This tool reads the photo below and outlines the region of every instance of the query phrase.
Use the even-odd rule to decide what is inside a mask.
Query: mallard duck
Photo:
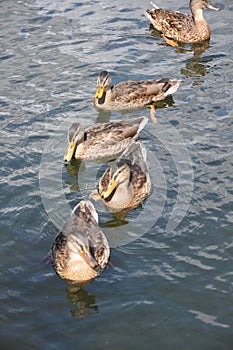
[[[195,43],[210,39],[210,30],[208,25],[203,16],[203,9],[207,8],[216,11],[220,11],[220,8],[213,6],[209,0],[190,0],[189,4],[192,16],[186,13],[174,12],[167,10],[160,9],[160,8],[153,4],[155,9],[145,11],[145,15],[151,22],[155,29],[161,32],[163,37],[167,43],[173,46],[178,46],[178,43]]]
[[[62,230],[56,237],[51,247],[51,260],[54,268],[57,274],[64,279],[81,283],[88,281],[98,276],[103,271],[107,264],[109,259],[110,251],[107,239],[98,225],[98,215],[93,205],[90,201],[81,201],[73,210],[70,217],[64,226]]]
[[[92,192],[91,197],[95,199],[101,199],[106,206],[113,211],[117,211],[138,206],[149,194],[151,190],[151,182],[146,161],[146,151],[140,142],[132,141],[119,158],[112,164],[108,167],[100,179],[98,186],[98,190]]]
[[[73,156],[77,159],[85,159],[92,160],[107,157],[113,158],[120,154],[127,146],[132,138],[137,138],[139,132],[143,129],[149,119],[145,117],[141,117],[137,118],[133,118],[126,120],[96,124],[84,130],[79,123],[73,123],[68,131],[68,146],[63,157],[65,161],[70,161]]]
[[[99,109],[112,111],[129,110],[141,108],[145,107],[157,101],[162,100],[167,96],[172,94],[176,92],[180,84],[180,80],[174,80],[166,78],[159,80],[147,80],[129,81],[121,82],[111,86],[111,78],[109,72],[103,70],[99,75],[97,82],[97,89],[94,98],[94,105]]]

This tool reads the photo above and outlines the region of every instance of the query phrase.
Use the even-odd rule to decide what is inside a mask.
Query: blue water
[[[193,48],[190,44],[175,49],[168,46],[152,32],[143,11],[151,4],[138,1],[84,2],[31,0],[27,1],[1,1],[1,84],[0,99],[1,147],[1,241],[0,245],[1,265],[1,349],[162,349],[225,350],[232,349],[233,341],[232,254],[233,250],[232,235],[232,168],[233,164],[232,111],[232,13],[233,9],[231,0],[217,3],[222,12],[204,11],[211,28],[210,43]],[[141,141],[148,151],[148,162],[154,191],[143,206],[129,213],[125,221],[120,224],[101,204],[95,204],[100,216],[100,224],[111,244],[111,263],[101,276],[83,288],[65,282],[56,275],[51,266],[40,260],[48,253],[52,240],[80,199],[87,198],[106,165],[90,162],[63,164],[63,155],[66,145],[67,130],[73,121],[78,121],[85,127],[95,123],[138,116],[149,116],[149,110],[141,110],[130,113],[98,113],[93,106],[97,75],[104,69],[110,70],[114,82],[130,79],[144,79],[168,77],[182,80],[181,86],[168,105],[161,104],[156,111],[157,125],[150,120],[141,134]],[[158,4],[175,10],[188,11],[188,2],[183,0],[178,5],[170,0]]]

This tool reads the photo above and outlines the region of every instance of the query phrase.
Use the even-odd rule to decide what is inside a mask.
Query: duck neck
[[[204,21],[205,23],[205,20],[203,14],[203,9],[195,9],[192,11],[194,22],[196,23]]]
[[[127,208],[132,200],[133,196],[133,189],[132,185],[129,181],[125,181],[119,185],[118,186],[110,202],[109,201],[109,206],[110,206],[115,209],[120,209]]]

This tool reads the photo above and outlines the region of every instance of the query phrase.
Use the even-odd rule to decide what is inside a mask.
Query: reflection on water
[[[126,219],[127,216],[130,210],[131,209],[124,209],[124,210],[117,212],[115,212],[111,213],[112,217],[112,219],[107,218],[109,219],[108,220],[104,222],[103,219],[101,225],[103,227],[114,228],[122,226],[128,224],[129,221],[127,220]]]
[[[117,212],[112,213],[113,219],[104,223],[102,223],[103,227],[108,227],[110,228],[122,226],[128,224],[128,220],[126,220],[126,218],[130,210],[131,209],[124,209],[124,210]]]
[[[72,316],[74,317],[81,318],[94,314],[98,313],[98,306],[96,305],[95,296],[94,296],[90,294],[82,288],[84,286],[76,283],[67,283],[66,291],[67,295],[67,299],[74,305],[76,306],[76,308],[70,311]]]
[[[187,77],[200,77],[205,76],[208,66],[205,64],[207,60],[206,59],[202,59],[201,56],[209,47],[210,49],[209,40],[206,40],[206,41],[198,43],[192,44],[179,44],[179,46],[175,48],[176,53],[179,54],[186,54],[190,52],[193,53],[192,57],[186,60],[186,67],[180,69],[181,74],[183,74]],[[162,40],[160,32],[156,30],[153,26],[150,26],[150,29],[151,35]],[[163,42],[158,44],[158,45],[163,46],[169,46],[167,43]],[[193,82],[193,85],[197,85],[197,82]],[[200,81],[199,80],[198,85],[202,82]]]
[[[205,76],[207,72],[208,65],[205,64],[210,60],[207,60],[203,58],[201,58],[201,56],[209,47],[210,49],[209,41],[205,41],[205,42],[193,44],[191,45],[191,49],[187,49],[183,47],[181,47],[177,48],[177,53],[181,53],[180,54],[189,52],[193,52],[193,57],[187,60],[185,69],[181,68],[181,74],[183,74],[187,76],[188,77],[198,77]],[[196,81],[192,83],[196,85]]]
[[[195,60],[191,59],[189,60],[188,60],[186,64],[186,68],[180,70],[181,72],[181,74],[183,74],[187,77],[198,77],[205,76],[206,72],[206,70],[205,66],[201,63]],[[199,82],[200,84],[200,79]]]
[[[96,120],[97,123],[105,123],[110,121],[111,112],[109,111],[100,110],[99,112],[98,110],[98,116]]]
[[[191,52],[193,52],[193,57],[195,58],[199,58],[209,47],[210,49],[209,40],[207,40],[202,42],[193,44],[184,44],[178,45],[180,46],[176,48],[176,53],[181,54]]]
[[[67,184],[70,188],[71,191],[78,191],[80,188],[78,181],[78,177],[80,173],[85,171],[85,163],[74,159],[73,159],[69,162],[71,163],[66,163],[64,164],[66,172],[67,172],[68,178],[64,180],[65,184]]]

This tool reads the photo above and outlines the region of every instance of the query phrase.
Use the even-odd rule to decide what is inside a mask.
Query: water
[[[139,1],[113,1],[109,3],[98,1],[80,3],[68,1],[9,1],[1,1],[1,117],[1,286],[1,349],[142,349],[231,349],[233,341],[232,330],[232,208],[232,53],[232,4],[230,0],[220,2],[221,12],[206,11],[205,15],[210,24],[212,35],[208,45],[192,48],[189,44],[177,49],[166,46],[149,28],[149,24],[143,13],[146,5]],[[65,167],[62,160],[66,144],[66,132],[72,121],[79,121],[86,127],[98,121],[117,120],[134,116],[150,115],[148,111],[142,110],[127,114],[116,113],[97,113],[92,103],[98,72],[107,68],[115,81],[167,76],[183,80],[169,108],[159,108],[156,113],[158,122],[154,125],[150,120],[140,138],[148,150],[148,159],[154,191],[143,207],[131,212],[122,225],[98,204],[101,224],[111,242],[111,266],[97,279],[81,289],[62,280],[41,260],[47,253],[53,238],[75,204],[95,187],[96,180],[106,165],[85,162],[79,166],[76,161]],[[187,11],[187,0],[179,3],[179,11]],[[166,6],[175,9],[174,1],[166,0]]]

